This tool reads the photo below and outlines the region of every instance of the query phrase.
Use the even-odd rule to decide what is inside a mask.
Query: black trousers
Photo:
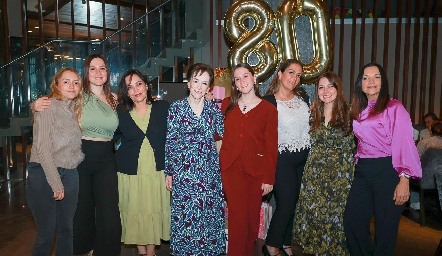
[[[292,232],[293,226],[293,221],[297,203],[299,198],[300,188],[305,165],[309,151],[309,149],[306,149],[299,152],[292,152],[284,151],[278,154],[278,160],[276,170],[275,182],[273,190],[273,195],[275,196],[276,208],[272,218],[266,239],[266,244],[270,246],[280,248],[284,245],[291,245]]]
[[[101,256],[115,256],[120,255],[121,249],[121,224],[118,203],[118,181],[112,142],[99,142],[86,140],[82,140],[82,149],[86,159],[78,166],[79,180],[79,192],[77,209],[74,219],[74,254],[84,254],[94,249],[94,255]]]
[[[399,181],[397,171],[392,167],[392,157],[384,157],[382,158],[359,159],[355,171],[354,180],[349,195],[344,216],[344,227],[347,240],[351,255],[380,255],[384,256],[393,255],[395,247],[399,223],[405,204],[397,207],[393,198],[395,189]],[[370,219],[374,215],[375,219],[375,240],[373,244],[370,232]]]

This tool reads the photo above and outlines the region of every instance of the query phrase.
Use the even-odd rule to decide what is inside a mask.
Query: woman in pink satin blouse
[[[384,69],[378,64],[371,63],[364,66],[359,73],[355,86],[355,90],[352,101],[351,116],[353,120],[353,131],[358,140],[357,151],[355,158],[356,167],[353,181],[344,215],[344,228],[351,255],[394,255],[394,251],[400,218],[405,205],[409,198],[409,178],[420,179],[422,175],[422,170],[417,150],[413,140],[413,129],[409,114],[400,101],[390,98],[387,79]],[[370,219],[374,214],[375,220],[375,240],[373,244],[370,232]]]

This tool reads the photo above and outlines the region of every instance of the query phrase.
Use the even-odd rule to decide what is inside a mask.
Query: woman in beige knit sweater
[[[51,93],[48,97],[51,101],[50,107],[46,111],[35,113],[33,132],[34,136],[29,168],[27,187],[27,200],[35,220],[37,231],[37,236],[33,250],[32,255],[50,255],[55,231],[57,239],[56,255],[73,255],[73,220],[77,205],[79,184],[78,179],[77,167],[84,158],[81,148],[81,130],[79,124],[79,120],[82,110],[82,88],[80,76],[76,70],[71,68],[63,68],[56,73],[50,85]]]

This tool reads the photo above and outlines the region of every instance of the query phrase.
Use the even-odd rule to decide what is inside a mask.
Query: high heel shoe
[[[295,256],[292,254],[288,254],[286,250],[287,249],[291,248],[291,246],[283,246],[282,251],[283,252],[285,256]]]
[[[277,254],[271,254],[268,249],[266,245],[264,244],[262,248],[262,253],[263,251],[264,256],[279,256],[281,255],[279,251]]]

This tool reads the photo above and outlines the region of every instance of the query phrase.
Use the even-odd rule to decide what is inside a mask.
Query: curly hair
[[[66,67],[68,68],[63,68],[57,71],[53,78],[52,78],[50,86],[51,90],[51,92],[48,96],[48,98],[53,98],[57,100],[63,100],[64,97],[58,88],[58,82],[64,72],[69,71],[75,73],[78,77],[81,83],[81,79],[79,73],[74,68]],[[76,116],[77,122],[79,125],[81,130],[81,119],[82,111],[83,99],[83,95],[81,92],[83,85],[81,84],[80,92],[77,97],[73,100],[71,104],[74,104],[74,112]]]
[[[238,63],[232,70],[232,88],[230,98],[230,102],[226,109],[225,114],[226,115],[238,104],[239,99],[243,93],[236,89],[234,73],[238,68],[245,68],[253,75],[251,76],[255,76],[255,72],[251,66],[249,64],[245,63]],[[254,85],[254,92],[257,97],[262,98],[260,94],[259,93],[259,86],[256,82]]]
[[[349,108],[345,100],[343,93],[343,89],[342,82],[338,75],[331,71],[328,71],[318,77],[318,81],[316,84],[316,95],[315,100],[312,106],[310,117],[310,123],[312,132],[316,131],[320,126],[324,113],[324,103],[320,99],[318,93],[319,79],[326,78],[331,85],[337,90],[337,94],[336,98],[332,103],[333,105],[331,118],[329,123],[332,128],[343,131],[347,135],[352,131],[351,124],[349,116]]]
[[[150,105],[153,101],[153,98],[151,94],[150,85],[148,78],[143,74],[139,71],[135,69],[131,69],[133,70],[126,71],[121,78],[119,83],[118,90],[118,101],[120,106],[123,111],[130,111],[134,108],[134,103],[130,97],[128,93],[128,87],[125,80],[129,76],[131,80],[134,75],[135,75],[139,77],[146,85],[147,91],[146,103]]]
[[[107,70],[107,79],[105,83],[103,85],[103,91],[105,95],[107,102],[112,108],[112,109],[116,110],[116,107],[117,103],[115,98],[114,100],[114,97],[111,92],[110,83],[110,76],[109,67],[107,61],[105,57],[99,54],[91,54],[86,57],[83,66],[83,84],[84,92],[85,92],[90,96],[91,92],[92,93],[90,84],[89,75],[89,70],[92,60],[97,58],[103,60]]]
[[[374,107],[370,111],[369,115],[373,115],[378,114],[384,111],[388,104],[390,98],[389,91],[388,80],[387,76],[383,67],[376,63],[368,63],[362,67],[358,75],[355,85],[355,90],[352,99],[352,103],[351,118],[357,120],[360,114],[368,105],[368,99],[366,95],[362,90],[362,81],[364,74],[365,69],[369,67],[377,67],[379,71],[381,78],[381,86],[379,95]]]

